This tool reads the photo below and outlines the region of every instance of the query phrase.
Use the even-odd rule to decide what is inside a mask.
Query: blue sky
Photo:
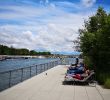
[[[71,41],[77,39],[78,35],[78,29],[83,28],[84,19],[85,20],[87,20],[89,16],[90,16],[94,15],[98,7],[98,6],[102,6],[108,12],[109,12],[110,0],[0,0],[0,44],[3,44],[8,46],[12,46],[18,48],[27,48],[31,50],[33,49],[38,51],[42,51],[61,52],[66,52],[70,53],[75,51],[74,46],[74,45]]]

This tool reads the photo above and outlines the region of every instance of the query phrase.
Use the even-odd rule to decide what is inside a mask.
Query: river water
[[[0,61],[0,72],[3,72],[16,69],[28,67],[34,65],[42,64],[47,63],[49,62],[58,60],[58,58],[32,58],[34,59],[30,58],[28,59],[9,59],[2,61]]]
[[[0,72],[3,72],[16,69],[28,67],[34,65],[42,64],[47,63],[52,61],[61,60],[58,58],[31,58],[27,59],[9,59],[2,61],[0,61]],[[63,63],[68,64],[74,63],[75,59],[73,58],[66,58],[65,63],[63,60]]]

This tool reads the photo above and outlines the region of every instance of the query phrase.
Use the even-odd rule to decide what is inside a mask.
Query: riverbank
[[[24,55],[0,55],[0,61],[2,61],[8,59],[23,59],[36,58],[46,58],[46,56],[39,55],[38,57],[38,55],[36,56]]]
[[[104,89],[98,85],[95,86],[97,87],[86,86],[66,85],[62,85],[62,81],[64,80],[64,76],[67,69],[65,66],[63,66],[59,65],[46,71],[23,82],[15,86],[4,91],[0,93],[0,100],[109,100],[110,96],[110,89]]]

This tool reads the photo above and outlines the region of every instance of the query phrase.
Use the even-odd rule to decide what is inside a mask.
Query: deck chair
[[[76,82],[79,83],[77,82],[82,83],[86,83],[90,84],[95,82],[95,76],[94,78],[95,72],[93,70],[89,72],[91,73],[88,75],[88,76],[81,80],[74,78],[72,78],[71,82],[76,83]],[[65,81],[63,83],[65,84],[70,81],[63,80]]]

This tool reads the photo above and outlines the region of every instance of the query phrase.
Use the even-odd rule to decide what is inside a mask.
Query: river
[[[34,65],[48,63],[49,62],[58,60],[58,58],[30,58],[28,59],[9,59],[2,61],[0,61],[0,72],[3,72],[16,69],[28,67]]]

